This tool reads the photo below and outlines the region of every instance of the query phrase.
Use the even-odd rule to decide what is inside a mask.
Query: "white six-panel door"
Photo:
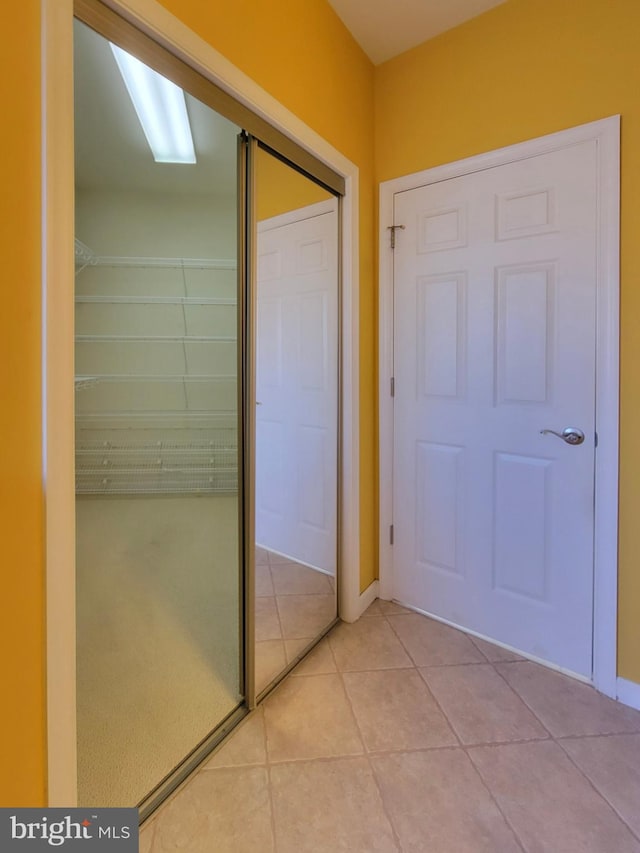
[[[592,671],[596,288],[596,142],[584,143],[394,195],[397,244],[394,254],[394,557],[393,598],[588,678]],[[562,430],[570,426],[584,431],[585,442],[574,446],[542,429]]]
[[[300,210],[296,221],[275,219],[261,225],[258,232],[256,410],[256,544],[335,575],[337,543],[338,332],[337,215],[334,201],[321,205],[320,209],[334,208],[317,216],[318,205]]]

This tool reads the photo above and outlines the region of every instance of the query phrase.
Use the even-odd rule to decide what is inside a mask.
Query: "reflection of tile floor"
[[[392,850],[408,853],[640,853],[640,714],[598,694],[591,688],[393,604],[377,601],[355,625],[339,624],[244,722],[143,829],[140,853],[165,853],[179,849],[185,853],[242,853],[248,851],[287,853],[385,853]]]
[[[333,578],[310,568],[260,548],[256,548],[256,691],[260,692],[314,639],[336,618],[336,603]]]

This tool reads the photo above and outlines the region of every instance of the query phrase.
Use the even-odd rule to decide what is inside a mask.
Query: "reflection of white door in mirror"
[[[263,548],[335,575],[337,543],[338,303],[337,201],[330,200],[261,222],[258,229],[257,352],[256,465],[256,543]]]

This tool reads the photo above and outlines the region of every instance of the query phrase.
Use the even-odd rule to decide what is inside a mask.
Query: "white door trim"
[[[390,380],[393,375],[393,253],[390,247],[388,227],[393,224],[393,194],[572,146],[580,142],[595,141],[597,145],[598,167],[596,386],[596,426],[598,437],[595,470],[594,613],[593,658],[593,685],[608,696],[617,698],[618,456],[619,368],[619,256],[620,116],[608,118],[382,183],[380,187],[379,311],[380,495],[380,596],[388,599],[392,597],[393,555],[389,532],[393,519],[393,404],[390,392]]]
[[[301,208],[267,218],[258,222],[257,227],[258,233],[269,230],[281,227],[315,217],[328,213],[334,212],[335,209],[333,200],[329,199],[324,201],[317,202]]]
[[[75,692],[75,542],[73,348],[74,307],[73,292],[74,197],[73,186],[73,0],[40,0],[42,27],[42,158],[43,450],[43,474],[46,513],[48,802],[50,806],[70,807],[77,802]],[[346,178],[346,193],[342,201],[341,265],[342,285],[342,495],[340,616],[348,622],[357,618],[368,603],[371,593],[360,596],[359,399],[359,169],[355,165],[155,0],[104,0],[111,7]]]

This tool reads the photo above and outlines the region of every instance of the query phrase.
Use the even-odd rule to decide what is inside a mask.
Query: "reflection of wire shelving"
[[[167,258],[102,256],[76,240],[76,275],[85,270],[76,293],[76,411],[76,492],[82,495],[237,493],[238,486],[236,379],[234,375],[236,339],[236,258]]]
[[[238,457],[236,431],[232,428],[218,428],[208,432],[208,440],[187,441],[175,440],[160,440],[153,442],[118,440],[101,441],[80,439],[76,446],[76,494],[105,494],[236,493],[238,486]]]

